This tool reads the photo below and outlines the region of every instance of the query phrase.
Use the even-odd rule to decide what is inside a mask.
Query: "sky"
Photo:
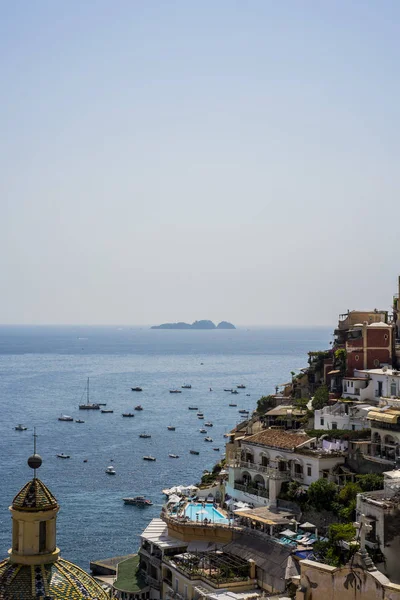
[[[16,0],[0,3],[0,68],[2,87],[0,107],[0,323],[9,324],[153,324],[169,321],[207,319],[253,325],[335,325],[338,314],[350,309],[389,308],[400,271],[398,258],[399,192],[399,89],[400,3],[396,0],[335,0],[320,2],[313,0],[204,0],[200,3],[186,0],[102,0],[61,2]]]

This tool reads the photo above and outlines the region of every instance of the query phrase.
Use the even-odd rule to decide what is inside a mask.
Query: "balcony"
[[[271,479],[280,480],[290,480],[291,478],[291,474],[290,470],[287,469],[283,470],[275,469],[277,468],[268,467],[267,470],[267,474]]]
[[[291,474],[291,478],[295,480],[296,481],[303,481],[304,479],[304,473],[294,472],[292,473]]]
[[[151,555],[149,559],[150,564],[156,567],[156,568],[160,568],[161,566],[161,558],[160,558],[155,555]]]
[[[234,485],[234,489],[250,494],[261,497],[265,498],[269,498],[269,494],[267,489],[262,488],[257,488],[253,487],[250,485],[244,485],[243,483],[239,482],[235,482]]]
[[[232,460],[229,464],[230,467],[236,467],[245,468],[249,470],[257,471],[261,473],[266,473],[267,475],[269,467],[267,465],[263,465],[256,463],[248,461],[236,460]]]
[[[151,587],[157,590],[160,590],[161,587],[160,582],[159,580],[154,578],[149,575],[146,574],[145,577],[146,583]]]

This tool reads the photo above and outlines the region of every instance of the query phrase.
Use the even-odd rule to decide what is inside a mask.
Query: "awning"
[[[327,373],[329,375],[339,374],[341,372],[338,368],[337,370],[332,370]]]
[[[276,525],[287,524],[287,519],[280,519],[278,518],[273,520],[261,517],[257,515],[244,511],[235,511],[235,515],[238,516],[250,519],[254,521],[260,522],[267,525]]]
[[[392,413],[385,412],[369,411],[368,416],[367,414],[367,419],[387,423],[397,423],[398,419],[400,415],[400,412],[394,414]]]

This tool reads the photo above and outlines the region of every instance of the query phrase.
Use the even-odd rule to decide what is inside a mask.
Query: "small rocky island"
[[[208,320],[198,320],[191,324],[183,322],[171,323],[166,323],[159,325],[152,326],[151,329],[193,329],[199,330],[222,329],[237,329],[232,323],[226,321],[222,321],[216,326],[212,321]]]

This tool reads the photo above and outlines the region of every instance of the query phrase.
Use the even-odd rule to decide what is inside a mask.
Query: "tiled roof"
[[[25,484],[25,485],[15,497],[12,504],[13,509],[30,511],[49,510],[57,508],[58,504],[56,499],[43,482],[36,478]]]
[[[246,438],[245,442],[250,443],[254,443],[272,447],[287,449],[293,449],[302,444],[312,439],[314,439],[305,434],[295,434],[280,430],[267,429]]]
[[[52,564],[28,566],[12,563],[7,559],[0,563],[0,600],[9,600],[13,599],[24,600],[44,599],[55,600],[107,600],[109,597],[98,583],[88,574],[77,566],[61,558]]]

